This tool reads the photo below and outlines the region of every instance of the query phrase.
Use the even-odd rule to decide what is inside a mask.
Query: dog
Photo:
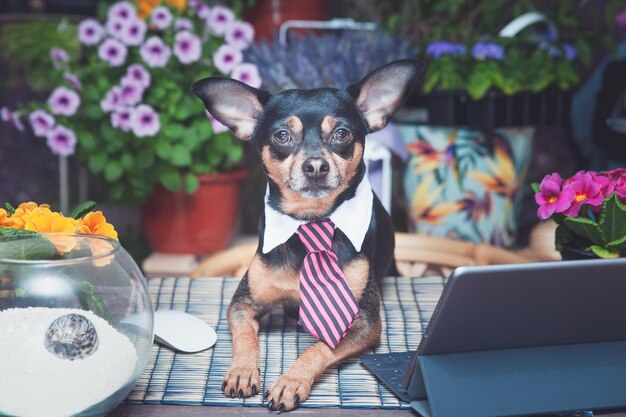
[[[287,314],[299,317],[315,337],[329,336],[304,351],[291,367],[277,379],[265,394],[270,410],[291,411],[307,399],[314,383],[327,368],[378,344],[381,332],[380,305],[380,280],[393,265],[394,235],[391,219],[369,186],[363,157],[366,135],[384,127],[406,99],[424,64],[416,60],[401,60],[384,65],[344,89],[324,88],[305,90],[287,90],[274,95],[232,79],[213,77],[194,82],[192,89],[212,115],[231,130],[238,139],[256,144],[268,182],[265,200],[265,211],[259,223],[259,246],[247,272],[242,279],[229,306],[227,315],[233,343],[233,362],[224,378],[222,389],[227,396],[249,397],[258,393],[260,385],[259,364],[259,319],[275,306],[282,304]],[[315,275],[303,284],[301,269],[316,267],[320,277],[331,269],[326,263],[334,260],[344,278],[326,278],[332,284],[345,286],[325,291]],[[347,328],[337,328],[344,317],[331,317],[325,310],[345,313],[347,308],[338,301],[328,299],[333,296],[350,298],[357,307]],[[317,258],[308,258],[309,238],[327,240],[333,248]],[[303,291],[311,291],[317,298],[310,300]],[[306,231],[298,228],[304,224],[312,225]],[[352,296],[344,291],[346,284]]]

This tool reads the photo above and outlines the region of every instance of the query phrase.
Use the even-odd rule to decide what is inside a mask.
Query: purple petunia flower
[[[239,49],[227,44],[225,44],[219,47],[213,57],[213,62],[217,69],[224,74],[228,75],[233,69],[243,61],[243,57],[242,53]]]
[[[108,20],[114,19],[131,20],[136,18],[136,11],[135,6],[131,3],[127,1],[121,1],[112,5],[109,9],[107,15]]]
[[[193,31],[194,27],[192,20],[191,20],[187,18],[176,18],[174,24],[175,31],[181,31],[185,30],[189,31]]]
[[[113,18],[115,19],[110,19],[106,21],[105,26],[106,33],[110,36],[117,39],[121,39],[124,34],[124,31],[127,21],[119,18]]]
[[[52,92],[47,101],[52,113],[56,115],[60,115],[71,116],[75,114],[81,102],[80,97],[76,92],[65,87],[61,86],[56,88]]]
[[[173,48],[173,52],[181,63],[185,64],[189,64],[199,60],[202,52],[202,44],[200,38],[194,34],[188,31],[181,31],[176,34]]]
[[[146,23],[140,19],[134,19],[125,22],[123,26],[121,35],[120,39],[127,45],[132,46],[137,46],[141,44],[144,40],[147,27]]]
[[[89,46],[98,44],[102,39],[104,35],[104,29],[99,22],[94,19],[86,19],[81,21],[78,27],[78,36],[79,42],[85,45]]]
[[[173,16],[169,9],[163,6],[158,6],[153,9],[151,17],[152,24],[157,28],[161,30],[167,29],[171,24],[173,20]]]
[[[615,16],[615,22],[617,26],[626,27],[626,8],[625,6],[624,10]]]
[[[212,127],[213,133],[217,134],[225,132],[229,130],[229,128],[217,120],[209,111],[205,109],[205,114],[206,112],[207,117],[210,121]]]
[[[131,129],[131,116],[133,112],[133,108],[123,107],[111,113],[111,125],[115,128],[117,128],[125,132],[129,132]]]
[[[141,104],[133,110],[130,120],[131,131],[138,137],[153,136],[160,131],[160,121],[158,115],[150,105]]]
[[[106,62],[111,66],[121,66],[125,62],[127,54],[127,47],[117,40],[111,38],[107,38],[98,48],[98,54],[101,59]]]
[[[577,59],[578,55],[576,48],[570,43],[564,43],[563,45],[563,49],[566,57],[569,61],[573,61]]]
[[[121,105],[121,88],[118,86],[114,86],[108,90],[106,94],[104,99],[100,101],[100,106],[103,111],[107,113],[118,109]]]
[[[48,113],[42,110],[35,110],[29,114],[29,121],[35,136],[44,137],[54,127],[55,123],[55,118]]]
[[[50,57],[54,67],[58,69],[58,68],[62,67],[65,63],[69,62],[69,56],[67,52],[63,49],[58,47],[53,47],[50,51]]]
[[[465,55],[466,51],[465,45],[459,43],[455,43],[444,41],[437,41],[428,45],[426,53],[432,56],[437,59],[445,55]]]
[[[127,79],[121,84],[120,99],[121,104],[128,106],[133,106],[137,104],[141,101],[143,93],[143,88],[137,83],[129,79]]]
[[[152,36],[144,42],[140,49],[140,53],[143,60],[149,67],[164,67],[168,63],[171,53],[169,47],[157,36]]]
[[[215,34],[220,35],[224,35],[229,27],[235,19],[235,16],[231,9],[223,6],[218,5],[212,8],[209,18],[208,16],[207,24],[210,30]]]
[[[121,85],[129,82],[133,82],[139,85],[145,89],[150,85],[151,79],[150,73],[140,64],[133,64],[128,67],[125,75],[121,80]]]
[[[11,112],[9,108],[5,106],[4,106],[0,108],[0,119],[4,122],[10,122],[11,120]]]
[[[245,49],[253,42],[254,38],[254,29],[252,25],[246,22],[234,21],[227,29],[225,35],[225,39],[227,43],[232,45],[241,49]]]
[[[19,115],[17,112],[11,112],[9,108],[3,106],[0,110],[0,118],[1,120],[10,124],[19,131],[24,131],[24,127]]]
[[[201,2],[198,0],[189,0],[188,3],[189,8],[195,9],[199,6],[197,5]]]
[[[206,3],[198,1],[196,6],[194,7],[199,18],[206,21],[211,15],[211,9]]]
[[[73,88],[77,90],[82,90],[82,84],[79,79],[76,75],[66,71],[64,74],[64,80]]]
[[[242,63],[233,69],[231,74],[231,78],[238,80],[252,87],[257,88],[261,86],[262,81],[257,68],[256,64],[246,63]]]
[[[48,148],[49,147],[54,155],[67,156],[74,154],[77,139],[75,133],[71,130],[61,125],[57,125],[57,126],[48,131],[46,135]]]
[[[492,42],[478,42],[473,46],[472,51],[472,56],[476,59],[480,60],[491,59],[500,61],[504,59],[505,54],[502,46]]]

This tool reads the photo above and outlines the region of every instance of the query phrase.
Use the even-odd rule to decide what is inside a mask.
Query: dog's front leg
[[[299,404],[307,399],[310,393],[312,386],[327,368],[379,343],[382,325],[379,318],[373,318],[359,313],[345,336],[334,350],[330,348],[324,342],[319,342],[304,351],[292,366],[276,380],[266,394],[268,405],[271,409],[282,411],[289,411],[297,408]]]
[[[265,306],[254,302],[250,295],[248,276],[246,275],[239,284],[228,309],[228,319],[232,340],[233,361],[231,367],[224,377],[222,388],[227,396],[234,398],[235,396],[246,397],[257,394],[260,386],[260,379],[258,366],[259,358],[259,343],[258,339],[259,319],[268,311]]]

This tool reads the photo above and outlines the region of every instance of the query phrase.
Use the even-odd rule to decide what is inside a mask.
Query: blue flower
[[[566,58],[570,61],[573,61],[577,59],[578,55],[576,48],[570,43],[565,43],[563,46]]]
[[[466,48],[463,44],[444,41],[437,41],[428,45],[426,52],[427,54],[432,55],[435,59],[439,59],[442,55],[465,55],[466,51]]]
[[[504,59],[504,48],[496,43],[490,42],[479,42],[474,45],[472,49],[472,56],[476,59],[483,60],[485,59],[502,60]]]

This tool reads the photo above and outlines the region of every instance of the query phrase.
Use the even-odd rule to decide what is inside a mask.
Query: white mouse
[[[215,330],[205,322],[199,318],[188,313],[180,311],[167,311],[163,310],[154,312],[154,329],[155,341],[182,352],[189,353],[195,353],[210,348],[216,343],[217,337]]]

